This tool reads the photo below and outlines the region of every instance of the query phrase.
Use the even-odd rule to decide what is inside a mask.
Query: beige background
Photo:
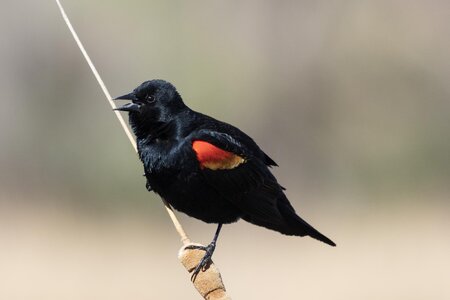
[[[435,1],[68,1],[62,1],[113,96],[124,94],[146,79],[161,78],[173,81],[190,107],[234,124],[250,134],[281,166],[274,171],[300,214],[339,245],[335,249],[308,238],[290,238],[241,222],[224,228],[214,258],[234,299],[450,299],[450,237],[449,232],[450,126],[450,1]],[[157,196],[145,191],[141,165],[69,34],[53,1],[5,1],[0,12],[0,90],[2,94],[0,113],[0,299],[199,299],[176,257],[180,242]],[[206,244],[212,237],[215,227],[179,215],[192,239]]]

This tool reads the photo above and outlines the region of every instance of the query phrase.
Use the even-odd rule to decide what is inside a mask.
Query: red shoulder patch
[[[225,169],[233,169],[246,161],[243,158],[231,152],[226,151],[221,149],[210,143],[203,141],[199,140],[195,140],[192,145],[193,149],[195,152],[201,168],[207,168],[212,170]]]

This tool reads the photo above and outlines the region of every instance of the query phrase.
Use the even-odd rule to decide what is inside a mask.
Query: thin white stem
[[[116,107],[115,103],[113,102],[112,98],[99,74],[91,60],[82,43],[72,25],[61,4],[59,0],[55,0],[58,6],[65,22],[77,44],[84,57],[92,71],[107,99],[112,108],[115,109]],[[182,226],[175,215],[170,205],[163,199],[166,209],[177,231],[180,236],[182,243],[186,245],[190,243],[190,241],[185,232]],[[132,134],[125,121],[119,111],[114,111],[114,112],[127,136],[129,140],[136,152],[137,152],[137,146]]]

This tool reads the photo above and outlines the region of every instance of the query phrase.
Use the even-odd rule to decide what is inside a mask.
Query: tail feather
[[[302,232],[306,231],[309,236],[320,241],[329,245],[335,247],[336,245],[333,241],[321,233],[305,221],[299,217],[297,215],[297,223],[296,227],[300,227]]]
[[[337,246],[334,242],[324,235],[322,234],[305,221],[295,214],[290,213],[288,217],[283,220],[276,222],[267,219],[263,219],[250,215],[245,215],[241,218],[250,223],[270,229],[274,230],[286,235],[305,236],[309,236],[320,241],[325,243],[331,246]]]
[[[252,193],[249,193],[246,198],[239,202],[239,206],[245,214],[241,217],[246,221],[259,226],[274,230],[286,235],[305,236],[307,235],[313,238],[323,242],[331,246],[337,246],[334,242],[322,234],[301,218],[299,217],[276,181],[273,181],[274,185],[268,183]]]
[[[281,214],[288,225],[293,234],[303,236],[307,235],[311,237],[327,244],[333,247],[337,245],[330,239],[321,233],[300,217],[296,213],[294,209],[290,204],[286,197],[284,201],[278,201],[278,208]]]

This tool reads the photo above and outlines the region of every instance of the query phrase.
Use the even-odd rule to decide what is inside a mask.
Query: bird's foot
[[[208,246],[192,245],[187,246],[185,249],[189,249],[193,250],[194,249],[201,250],[205,251],[205,254],[193,272],[191,276],[191,281],[195,281],[196,278],[199,272],[208,266],[211,262],[212,256],[214,252],[216,245],[216,244],[213,240]]]

